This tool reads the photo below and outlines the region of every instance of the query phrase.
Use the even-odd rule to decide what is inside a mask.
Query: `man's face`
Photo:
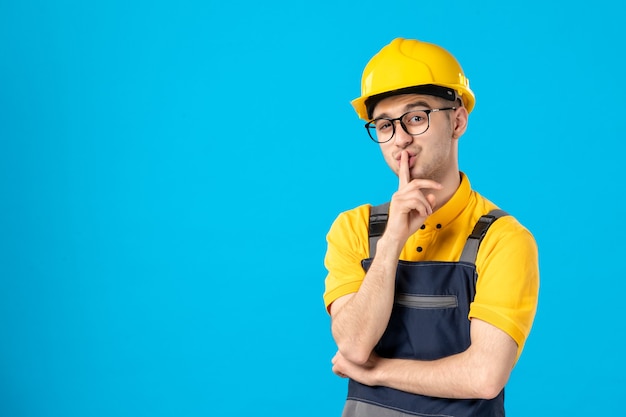
[[[405,150],[410,154],[409,163],[411,175],[411,179],[429,179],[441,182],[447,175],[458,175],[457,148],[457,140],[460,135],[454,129],[456,113],[465,109],[461,109],[435,112],[431,112],[429,128],[422,134],[415,136],[409,135],[396,121],[395,133],[390,141],[380,144],[381,150],[386,161],[393,171],[398,175],[401,151]],[[380,101],[376,106],[373,112],[374,119],[383,118],[394,119],[412,110],[428,110],[455,106],[453,102],[442,100],[432,96],[424,95],[408,94],[389,97]]]

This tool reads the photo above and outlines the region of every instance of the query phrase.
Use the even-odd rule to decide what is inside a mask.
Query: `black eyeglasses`
[[[399,121],[404,131],[411,136],[415,136],[423,134],[428,130],[430,123],[430,113],[449,110],[456,110],[457,107],[444,108],[423,110],[415,110],[408,112],[397,118],[392,119],[384,118],[375,119],[365,124],[365,127],[370,137],[374,142],[381,143],[386,143],[392,139],[396,130],[396,121]]]

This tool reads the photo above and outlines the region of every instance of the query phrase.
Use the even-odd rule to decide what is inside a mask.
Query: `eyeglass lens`
[[[392,138],[395,133],[396,127],[396,121],[399,121],[404,131],[411,135],[418,135],[424,133],[428,128],[429,122],[428,113],[424,111],[412,111],[396,119],[378,119],[371,122],[367,125],[371,138],[378,142],[387,142]]]

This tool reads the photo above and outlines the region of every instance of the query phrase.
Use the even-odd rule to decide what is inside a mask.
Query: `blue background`
[[[624,112],[624,14],[616,2],[483,1],[479,2],[349,1],[345,2],[55,1],[1,0],[0,9],[0,416],[339,416],[343,403],[346,383],[332,374],[329,363],[335,352],[323,303],[325,235],[336,214],[359,204],[386,202],[397,183],[348,103],[359,94],[361,71],[371,56],[397,35],[442,44],[460,60],[478,100],[461,145],[461,165],[477,190],[517,217],[535,234],[540,249],[542,282],[539,312],[525,352],[512,375],[507,392],[508,416],[588,415],[593,412],[618,413],[626,385],[623,341],[625,276],[622,266],[625,226],[621,179]]]

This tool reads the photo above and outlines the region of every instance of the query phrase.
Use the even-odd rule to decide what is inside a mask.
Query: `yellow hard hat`
[[[362,75],[361,90],[361,96],[351,102],[359,117],[369,121],[374,104],[384,97],[406,93],[418,93],[438,96],[452,100],[460,97],[468,112],[472,112],[475,102],[475,97],[469,86],[469,82],[457,60],[446,50],[439,46],[421,41],[397,38],[381,49],[367,64]]]

